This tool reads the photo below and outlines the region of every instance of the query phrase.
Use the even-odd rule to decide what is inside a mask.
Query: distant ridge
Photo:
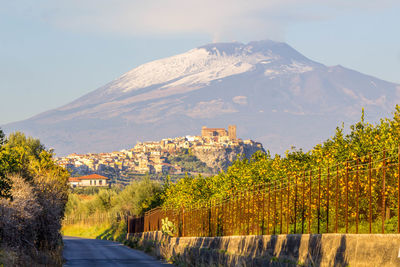
[[[236,124],[239,130],[238,135],[261,142],[265,148],[274,153],[281,153],[292,145],[308,148],[331,135],[338,124],[354,122],[360,117],[361,108],[365,107],[367,118],[373,121],[391,114],[396,103],[400,102],[400,86],[339,66],[330,67],[310,60],[285,43],[264,40],[245,44],[236,42],[210,44],[193,49],[185,53],[147,63],[131,70],[119,78],[72,102],[59,108],[42,113],[27,120],[1,126],[8,132],[19,130],[39,138],[50,147],[54,147],[57,155],[65,155],[74,152],[81,153],[107,151],[111,151],[133,146],[137,141],[156,140],[167,137],[180,136],[188,132],[199,132],[202,125],[216,126],[223,124]]]

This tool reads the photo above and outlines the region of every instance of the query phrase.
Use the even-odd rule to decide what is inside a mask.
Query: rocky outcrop
[[[251,141],[243,144],[243,142],[236,145],[228,146],[215,146],[210,145],[196,146],[191,149],[191,152],[201,161],[205,163],[216,172],[222,170],[226,170],[237,158],[242,156],[250,159],[253,154],[258,151],[265,151],[261,143]]]

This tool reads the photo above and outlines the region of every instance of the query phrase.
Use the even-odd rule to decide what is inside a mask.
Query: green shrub
[[[174,235],[176,232],[176,228],[173,222],[168,220],[168,217],[165,217],[167,218],[161,220],[162,224],[162,228],[161,230],[163,234],[170,236],[174,236]]]

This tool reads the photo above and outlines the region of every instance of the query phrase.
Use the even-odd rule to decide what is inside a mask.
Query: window
[[[102,180],[99,180],[99,185],[102,185]]]
[[[94,185],[96,185],[96,180],[94,180]]]
[[[90,185],[92,185],[92,180],[90,180]]]

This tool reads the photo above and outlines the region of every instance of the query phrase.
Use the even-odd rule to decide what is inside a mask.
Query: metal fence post
[[[317,211],[317,232],[319,235],[320,231],[320,199],[321,183],[321,167],[319,167],[318,182],[318,194]]]
[[[245,215],[244,217],[245,212],[244,197],[244,193],[241,194],[240,203],[240,210],[241,214],[240,219],[241,223],[240,224],[240,234],[243,235],[244,233],[245,226],[244,219]]]
[[[257,193],[257,220],[256,227],[257,225],[257,230],[256,234],[259,235],[260,235],[261,231],[261,227],[260,210],[259,204],[260,206],[261,190],[261,186],[258,186]]]
[[[250,233],[250,205],[251,207],[250,202],[250,194],[248,188],[246,191],[246,207],[247,205],[246,209],[247,213],[246,215],[247,219],[247,235],[251,234]]]
[[[398,147],[398,159],[397,164],[398,170],[397,191],[397,232],[400,233],[400,144]]]
[[[301,232],[303,235],[304,231],[305,214],[305,188],[306,178],[305,169],[303,172],[303,176],[302,193],[302,228]],[[296,225],[295,223],[294,233],[298,233],[296,231]]]
[[[273,221],[273,233],[275,236],[276,232],[276,203],[277,205],[276,201],[277,187],[277,183],[275,179],[274,188],[274,204]]]
[[[286,216],[286,234],[289,234],[290,217],[290,176],[288,176],[287,181],[287,200],[286,207],[287,211]]]
[[[238,235],[240,231],[239,228],[240,230],[240,226],[239,209],[239,194],[236,194],[235,199],[236,208],[235,206],[234,209],[234,213],[235,223],[236,229],[234,229],[234,230],[238,229],[237,230]]]
[[[267,235],[271,234],[270,233],[269,229],[270,227],[269,228],[270,222],[270,207],[271,209],[270,205],[271,207],[270,203],[271,197],[270,198],[271,188],[271,183],[269,183],[268,188],[268,206],[267,221]]]
[[[256,216],[256,214],[259,214],[256,212],[255,199],[255,184],[253,187],[252,197],[253,203],[253,210],[252,214],[253,212],[252,228],[251,226],[252,230],[252,234],[254,234],[255,230]]]
[[[382,235],[385,231],[384,227],[385,225],[385,214],[386,210],[385,201],[385,193],[386,189],[385,187],[386,169],[386,152],[384,149],[383,154],[383,167],[382,184]]]
[[[346,168],[345,185],[345,196],[346,194],[345,201],[345,232],[348,233],[348,165],[349,165],[347,160],[346,163]]]
[[[262,193],[262,212],[261,229],[261,235],[264,235],[265,218],[265,184],[263,184]]]
[[[338,206],[339,188],[339,165],[337,165],[336,168],[336,186],[335,203],[335,233],[339,232],[338,231]]]
[[[296,233],[297,219],[297,178],[298,178],[296,174],[295,177],[295,182],[294,199],[294,234]]]
[[[283,200],[282,185],[282,181],[280,181],[280,186],[279,190],[280,198],[280,234],[282,234],[283,228],[283,206],[282,204]]]
[[[357,157],[356,166],[356,234],[358,234],[359,218],[359,167],[359,160]]]
[[[328,164],[327,171],[327,190],[326,188],[327,195],[326,193],[327,197],[326,216],[326,232],[329,233],[329,199],[330,189],[329,191],[330,185],[330,169]]]
[[[311,208],[312,196],[312,172],[310,169],[309,180],[309,206],[308,211],[309,209],[308,218],[308,234],[310,234],[311,230],[311,216],[312,212]]]
[[[369,154],[368,176],[369,184],[369,233],[373,232],[372,231],[372,161],[371,154]]]

